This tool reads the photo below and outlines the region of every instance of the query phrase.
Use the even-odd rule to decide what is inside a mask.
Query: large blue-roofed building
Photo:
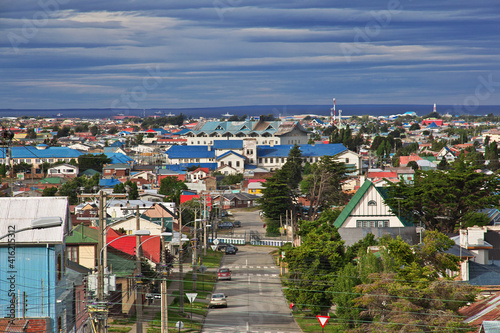
[[[62,162],[69,163],[72,159],[76,159],[84,153],[77,150],[66,147],[52,147],[45,144],[41,144],[36,146],[15,146],[10,148],[11,154],[9,162],[8,159],[7,148],[0,148],[0,163],[13,165],[16,164],[25,163],[33,165],[34,173],[42,175],[41,165],[46,162],[49,163]]]
[[[220,168],[229,166],[234,169],[236,173],[241,173],[250,166],[263,168],[273,171],[282,167],[286,162],[289,153],[294,145],[262,145],[258,146],[255,139],[245,139],[243,140],[234,140],[228,141],[214,140],[212,145],[172,146],[166,153],[166,165],[173,165],[190,164],[192,165],[210,163]],[[361,160],[359,155],[349,150],[341,144],[303,144],[299,146],[305,162],[315,163],[319,161],[322,156],[335,156],[337,161],[343,162],[349,167],[359,173],[361,166]]]

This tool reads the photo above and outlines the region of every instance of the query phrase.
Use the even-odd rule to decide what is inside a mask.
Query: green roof
[[[372,182],[368,180],[366,180],[364,184],[360,187],[342,211],[341,213],[336,220],[335,219],[334,225],[336,228],[340,228],[345,222],[351,213],[371,186],[374,186]]]
[[[68,244],[73,244],[88,243],[97,244],[98,240],[99,230],[82,225],[84,224],[79,224],[72,230],[69,236],[66,236],[65,241]]]
[[[364,183],[357,191],[342,211],[341,213],[335,221],[333,225],[337,228],[341,228],[354,209],[359,203],[364,196],[372,186],[374,187],[384,200],[388,197],[386,188],[375,187],[375,185],[371,181],[367,180]],[[396,215],[404,226],[412,226],[413,224],[406,219],[398,217],[396,213]]]
[[[63,179],[59,177],[47,177],[36,183],[41,184],[61,184],[63,183]]]
[[[107,262],[113,274],[117,277],[123,277],[132,276],[136,268],[136,262],[135,258],[123,252],[113,249],[107,251]],[[115,254],[119,252],[121,254]]]
[[[101,174],[101,173],[93,169],[88,169],[84,171],[79,174],[84,175],[90,177],[91,177],[96,174]]]

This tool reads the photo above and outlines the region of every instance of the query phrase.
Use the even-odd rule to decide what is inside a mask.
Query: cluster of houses
[[[64,197],[42,197],[42,189],[56,187],[77,176],[91,176],[100,172],[99,189],[110,195],[115,185],[129,181],[135,182],[140,190],[139,200],[109,199],[105,207],[104,218],[108,220],[107,243],[114,241],[106,250],[106,267],[111,278],[106,292],[111,303],[110,312],[117,315],[126,315],[134,312],[135,237],[119,237],[133,234],[138,222],[151,235],[142,237],[144,255],[152,265],[159,265],[161,233],[166,230],[172,232],[171,244],[176,244],[187,229],[179,230],[175,205],[163,202],[165,197],[157,192],[162,179],[173,176],[186,183],[188,190],[183,193],[181,202],[200,197],[223,209],[254,206],[268,176],[285,164],[294,145],[299,146],[304,162],[316,163],[324,156],[331,156],[351,169],[351,179],[344,184],[344,190],[354,194],[334,223],[348,246],[370,233],[378,237],[388,234],[401,237],[411,244],[418,244],[422,229],[399,217],[395,208],[386,206],[384,186],[392,182],[412,182],[415,171],[406,165],[413,160],[422,170],[435,169],[442,157],[452,162],[469,143],[432,152],[425,141],[424,130],[431,131],[435,138],[445,137],[443,129],[447,126],[474,126],[464,122],[427,119],[421,123],[422,130],[408,131],[405,143],[419,142],[420,150],[430,152],[432,156],[400,156],[400,167],[372,168],[372,158],[363,147],[354,153],[341,144],[329,144],[327,140],[311,141],[311,132],[319,133],[330,126],[330,122],[314,117],[276,121],[253,120],[233,122],[202,119],[177,126],[140,130],[124,118],[87,120],[103,134],[77,133],[57,140],[57,146],[39,141],[53,139],[52,127],[76,126],[82,121],[74,119],[56,120],[39,119],[23,120],[36,129],[37,139],[26,139],[26,130],[13,125],[9,130],[15,134],[13,142],[0,147],[0,164],[12,165],[25,163],[32,167],[11,175],[17,180],[2,185],[0,191],[9,197],[0,199],[0,260],[2,265],[13,262],[12,267],[0,271],[0,329],[25,332],[91,332],[91,312],[88,305],[95,293],[92,283],[100,255],[97,251],[99,232],[99,203],[96,197],[71,207]],[[456,246],[451,250],[462,258],[462,266],[459,278],[492,293],[499,291],[500,266],[496,266],[500,258],[500,212],[490,209],[491,225],[471,228],[456,236]],[[85,154],[104,154],[112,161],[100,171],[92,169],[81,172],[73,162]],[[33,220],[58,216],[63,224],[44,230],[32,230]],[[229,188],[221,188],[218,181],[225,176],[243,174],[243,181]],[[486,136],[500,143],[500,132],[491,130],[474,139],[481,144]],[[143,142],[131,144],[140,134]],[[359,129],[353,122],[353,135]],[[20,140],[33,145],[18,145]],[[13,225],[17,233],[10,233]],[[374,138],[365,134],[367,140]]]

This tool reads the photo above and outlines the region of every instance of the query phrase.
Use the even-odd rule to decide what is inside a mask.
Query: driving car
[[[239,227],[237,228],[241,227],[241,222],[237,220],[233,222],[234,227]]]
[[[226,301],[227,296],[226,296],[222,293],[215,293],[213,294],[212,295],[208,306],[209,310],[210,308],[219,307],[223,307],[227,308],[227,299]]]
[[[231,280],[231,270],[227,268],[221,268],[218,270],[217,279],[220,280]]]
[[[234,226],[232,222],[225,221],[227,222],[224,222],[218,225],[218,229],[230,229],[234,228]]]
[[[225,254],[236,254],[237,250],[234,246],[228,246],[227,248],[226,246]]]
[[[238,248],[232,244],[226,243],[219,243],[217,247],[217,251],[223,251],[225,252],[228,247],[230,247],[234,248],[235,252],[239,251],[238,250]]]

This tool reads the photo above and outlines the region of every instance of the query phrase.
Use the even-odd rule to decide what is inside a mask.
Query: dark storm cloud
[[[195,0],[191,1],[55,0],[5,0],[1,5],[0,63],[5,107],[24,107],[37,104],[37,99],[47,107],[106,107],[116,96],[137,86],[154,71],[162,83],[151,91],[141,107],[169,107],[244,104],[322,104],[334,95],[348,103],[402,103],[458,103],[474,90],[481,77],[494,74],[494,80],[500,81],[500,69],[498,64],[500,7],[497,1],[421,1],[399,0],[377,1],[326,1]],[[485,104],[500,103],[499,92],[493,92]]]

